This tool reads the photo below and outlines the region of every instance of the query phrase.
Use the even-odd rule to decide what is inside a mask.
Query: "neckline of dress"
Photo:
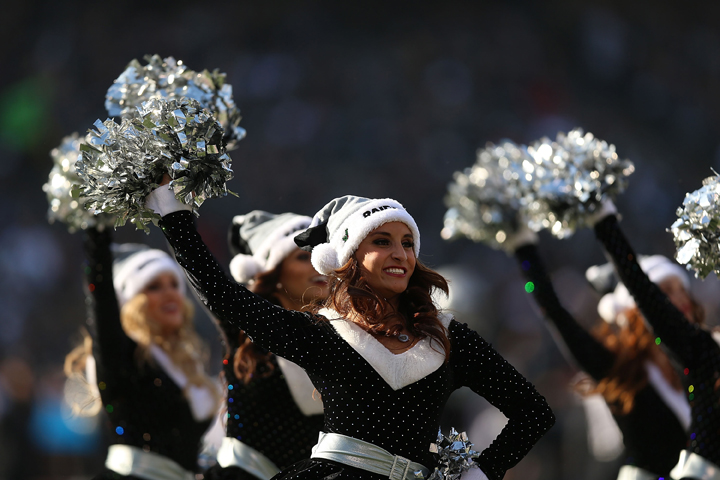
[[[411,347],[402,353],[394,353],[356,323],[341,317],[334,310],[324,309],[317,313],[326,317],[338,335],[378,373],[393,390],[398,390],[408,385],[416,382],[429,375],[438,369],[444,364],[445,358],[444,353],[435,349],[431,344],[431,339],[427,337],[419,340]],[[441,313],[439,317],[446,329],[453,317]]]

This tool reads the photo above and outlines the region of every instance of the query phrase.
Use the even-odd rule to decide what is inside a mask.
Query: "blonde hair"
[[[97,386],[91,384],[86,376],[86,366],[88,359],[92,353],[92,338],[85,328],[81,329],[82,340],[82,344],[76,347],[66,356],[63,370],[68,379],[65,385],[64,394],[67,403],[71,408],[74,415],[78,416],[89,417],[98,414],[102,408],[102,404]]]
[[[209,389],[218,405],[222,398],[216,384],[211,377],[207,375],[201,367],[207,358],[205,346],[193,326],[194,308],[189,299],[184,299],[183,322],[177,332],[170,336],[162,336],[160,326],[147,316],[147,296],[140,292],[122,306],[121,313],[121,325],[126,334],[137,343],[135,357],[139,367],[145,364],[156,365],[151,353],[150,345],[154,344],[161,348],[171,360],[184,374],[188,381],[186,387],[193,386]],[[65,372],[69,379],[74,375],[84,375],[84,369],[88,356],[92,354],[92,339],[85,331],[82,345],[75,348],[65,358]],[[83,406],[71,404],[74,411]]]

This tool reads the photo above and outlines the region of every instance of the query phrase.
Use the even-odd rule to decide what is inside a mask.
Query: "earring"
[[[276,289],[279,290],[281,290],[283,287],[281,283],[279,281],[276,285]]]

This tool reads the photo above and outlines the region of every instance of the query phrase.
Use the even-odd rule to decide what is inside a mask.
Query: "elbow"
[[[544,407],[538,414],[538,420],[541,426],[543,434],[550,430],[554,426],[556,422],[556,417],[554,413],[548,404],[544,401]]]
[[[554,413],[543,397],[540,397],[534,407],[529,413],[534,422],[537,426],[539,436],[542,436],[554,426],[556,421],[556,417]]]

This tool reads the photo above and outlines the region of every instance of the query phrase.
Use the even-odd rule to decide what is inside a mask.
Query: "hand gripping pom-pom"
[[[720,175],[705,179],[701,188],[693,192],[686,194],[682,207],[678,208],[676,212],[678,218],[669,229],[673,236],[677,251],[675,257],[678,263],[686,265],[687,269],[695,272],[696,277],[704,278],[712,272],[720,275]]]
[[[328,243],[324,243],[318,245],[313,248],[311,258],[311,262],[314,268],[322,275],[329,275],[342,266],[339,263],[337,253],[333,247]]]
[[[239,283],[246,284],[258,274],[262,271],[262,265],[251,255],[239,254],[234,256],[230,263],[229,269],[232,276]]]
[[[87,208],[118,215],[116,226],[129,221],[148,233],[147,223],[159,221],[159,216],[144,205],[145,199],[157,186],[164,173],[168,173],[172,180],[170,184],[178,200],[192,207],[195,212],[205,199],[224,196],[228,193],[226,182],[232,179],[231,160],[225,151],[222,139],[223,129],[209,112],[203,109],[197,101],[191,99],[165,100],[154,98],[144,104],[137,117],[126,118],[119,124],[112,120],[94,123],[97,130],[91,130],[88,143],[81,146],[82,156],[77,163],[77,172],[82,181],[81,196],[87,198]]]
[[[74,232],[80,229],[95,228],[102,229],[115,223],[114,216],[101,213],[96,216],[94,211],[84,209],[85,199],[78,197],[81,179],[77,176],[76,163],[80,154],[81,139],[77,133],[73,134],[64,138],[60,146],[49,152],[53,160],[53,166],[49,174],[48,181],[42,187],[47,196],[49,207],[47,216],[50,223],[59,221],[67,225],[70,232]]]
[[[478,151],[476,163],[472,167],[454,173],[454,181],[449,184],[445,202],[448,209],[445,215],[441,236],[447,240],[463,236],[473,241],[486,243],[495,248],[502,248],[506,239],[518,230],[518,213],[523,205],[525,192],[524,187],[524,165],[532,160],[523,146],[518,145],[506,139],[498,145],[488,143],[485,148]]]
[[[144,66],[137,60],[132,60],[107,91],[105,105],[109,115],[123,118],[136,117],[143,103],[153,98],[160,98],[166,101],[179,100],[184,97],[198,101],[202,107],[208,110],[223,127],[225,134],[226,149],[231,150],[237,147],[237,143],[245,136],[246,132],[239,124],[241,120],[240,111],[233,100],[232,85],[225,83],[226,74],[216,71],[210,72],[206,70],[199,72],[192,71],[181,61],[177,61],[172,57],[162,58],[157,55],[146,55],[145,60],[149,63]]]
[[[439,429],[436,443],[431,444],[430,451],[435,454],[438,465],[426,480],[456,480],[460,478],[463,473],[474,467],[479,468],[475,461],[480,456],[479,452],[472,450],[473,443],[470,443],[465,432],[459,433],[452,427],[448,436],[443,435]]]
[[[591,225],[591,216],[601,208],[603,197],[612,199],[626,187],[627,177],[635,171],[632,162],[620,159],[615,151],[615,146],[598,139],[590,133],[583,134],[582,129],[575,129],[566,134],[561,132],[557,136],[556,142],[544,137],[527,148],[534,161],[523,165],[524,177],[527,182],[526,211],[530,228],[537,231],[543,228],[548,229],[555,237],[562,238],[571,235],[576,229]]]

